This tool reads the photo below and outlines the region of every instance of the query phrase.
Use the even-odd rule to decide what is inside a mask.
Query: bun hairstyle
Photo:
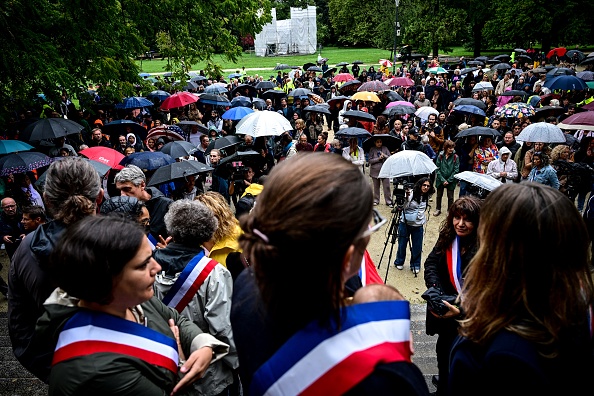
[[[253,268],[261,295],[270,316],[292,331],[316,319],[322,320],[337,312],[343,301],[343,289],[342,268],[345,255],[350,246],[358,241],[358,237],[369,224],[373,200],[371,188],[358,167],[338,156],[330,156],[324,153],[300,153],[288,161],[284,161],[274,168],[267,179],[265,189],[258,197],[258,202],[249,215],[241,217],[240,222],[244,233],[240,239],[242,249]]]

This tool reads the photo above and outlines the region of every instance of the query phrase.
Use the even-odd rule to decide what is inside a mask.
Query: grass
[[[220,64],[225,71],[233,72],[244,67],[247,69],[271,69],[281,62],[292,66],[301,66],[309,62],[314,63],[317,61],[318,53],[307,55],[298,55],[267,57],[259,57],[252,53],[244,53],[242,57],[236,62],[230,62],[219,56],[215,56],[215,61]],[[340,62],[352,62],[356,60],[361,60],[366,65],[378,65],[379,59],[390,57],[390,51],[371,48],[351,48],[330,47],[322,49],[321,56],[329,59],[328,65],[333,66]],[[163,59],[148,61],[136,61],[142,72],[151,73],[160,73],[165,71],[167,61]],[[206,66],[202,62],[191,67],[192,70],[201,70]]]

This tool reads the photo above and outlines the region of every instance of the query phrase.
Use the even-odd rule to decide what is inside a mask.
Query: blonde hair
[[[235,230],[239,225],[238,221],[235,217],[229,205],[225,199],[220,193],[211,191],[196,196],[195,200],[199,201],[205,205],[211,210],[218,221],[218,228],[214,231],[213,240],[215,243],[230,235],[234,234]]]

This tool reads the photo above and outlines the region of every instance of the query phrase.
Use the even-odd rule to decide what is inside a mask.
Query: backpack
[[[252,193],[247,193],[239,199],[235,205],[236,213],[235,211],[235,216],[238,220],[243,214],[249,213],[254,206],[256,197]]]

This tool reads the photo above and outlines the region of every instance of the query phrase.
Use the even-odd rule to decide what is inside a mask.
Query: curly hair
[[[561,154],[565,149],[569,148],[569,146],[564,144],[559,144],[553,148],[550,154],[550,158],[551,162],[555,162],[556,161],[560,158]]]
[[[218,222],[218,226],[214,233],[213,238],[212,238],[215,243],[223,239],[227,236],[234,234],[236,229],[239,225],[239,223],[226,200],[219,192],[209,191],[195,197],[195,200],[200,202],[208,207],[213,213]]]
[[[187,246],[193,246],[200,245],[212,239],[214,233],[218,225],[218,222],[211,210],[201,202],[182,199],[173,202],[164,217],[165,224],[168,232],[173,238],[174,242]]]

